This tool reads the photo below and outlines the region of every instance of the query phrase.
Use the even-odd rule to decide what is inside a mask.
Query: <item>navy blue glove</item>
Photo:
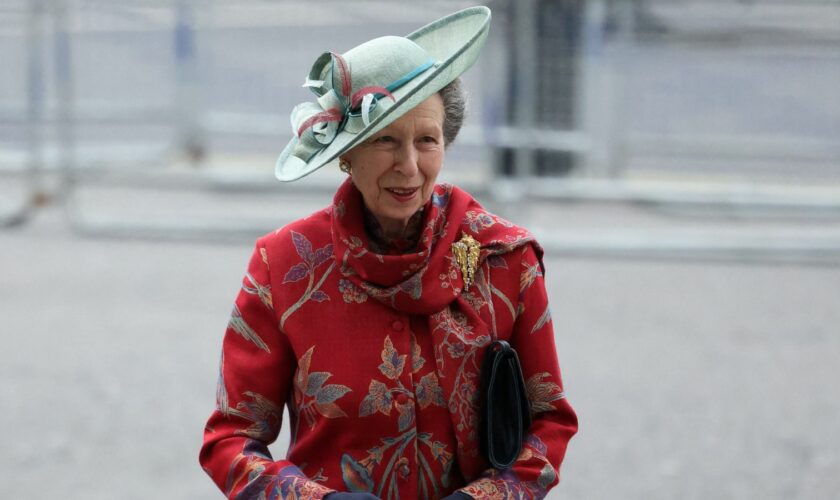
[[[338,492],[334,492],[326,495],[324,497],[325,500],[380,500],[378,497],[370,493],[356,493]]]
[[[442,500],[475,500],[471,496],[467,494],[460,491],[456,491],[454,492],[448,496],[441,499]]]

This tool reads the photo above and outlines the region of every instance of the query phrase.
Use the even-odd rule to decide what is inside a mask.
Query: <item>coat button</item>
[[[408,401],[408,396],[404,393],[399,393],[396,398],[396,401],[401,405],[405,405]]]
[[[394,320],[391,326],[393,330],[399,332],[403,330],[404,326],[403,322],[399,320]]]

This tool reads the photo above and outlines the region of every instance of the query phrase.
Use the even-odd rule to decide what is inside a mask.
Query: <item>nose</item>
[[[414,144],[410,141],[406,141],[395,153],[394,164],[394,169],[400,172],[407,177],[413,177],[417,172],[419,168],[418,163],[419,157],[418,152]]]

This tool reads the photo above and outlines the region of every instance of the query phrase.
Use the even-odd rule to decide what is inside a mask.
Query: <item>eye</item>
[[[436,137],[430,136],[425,136],[420,139],[420,142],[425,143],[432,144],[436,144],[438,141]]]
[[[392,136],[384,135],[374,139],[375,144],[376,143],[391,143],[395,140]]]

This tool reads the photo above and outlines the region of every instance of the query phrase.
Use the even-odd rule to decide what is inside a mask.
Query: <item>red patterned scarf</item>
[[[482,348],[496,336],[488,319],[477,313],[469,301],[477,294],[485,301],[492,300],[487,277],[494,261],[488,257],[509,252],[526,244],[533,244],[541,257],[542,252],[530,233],[484,210],[469,194],[454,186],[445,184],[437,185],[424,209],[424,220],[419,242],[412,253],[397,255],[384,255],[372,252],[365,230],[363,201],[360,193],[349,179],[336,192],[332,214],[332,234],[334,251],[343,276],[372,297],[405,314],[427,316],[429,329],[433,339],[438,377],[446,395],[458,445],[457,454],[466,477],[478,475],[487,465],[476,459],[478,452],[476,432],[478,423],[476,398]],[[452,251],[452,245],[468,234],[480,244],[480,253],[474,283],[470,294],[462,293],[464,282],[461,269]]]

